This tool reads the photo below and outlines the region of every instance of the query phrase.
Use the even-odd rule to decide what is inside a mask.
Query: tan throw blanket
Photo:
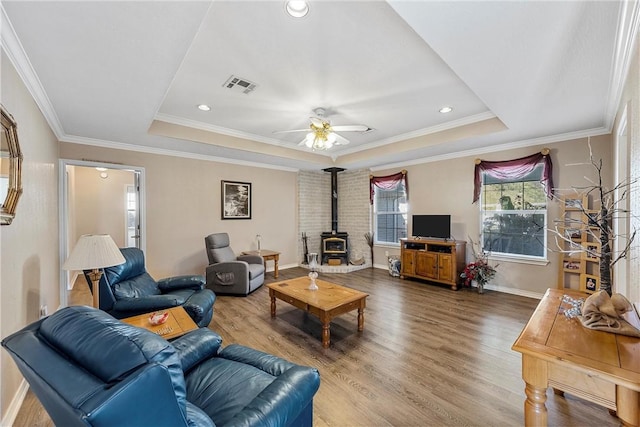
[[[621,317],[623,314],[634,309],[631,304],[622,294],[614,294],[610,297],[606,291],[598,291],[587,298],[583,303],[581,321],[584,326],[591,329],[604,331],[629,336],[640,337],[640,331]]]

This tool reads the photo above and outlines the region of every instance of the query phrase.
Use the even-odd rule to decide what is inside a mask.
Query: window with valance
[[[546,148],[540,153],[517,159],[505,161],[476,161],[474,185],[474,203],[480,200],[481,222],[481,245],[483,250],[491,253],[515,258],[546,259],[546,248],[547,200],[553,198],[552,164],[549,152]]]
[[[404,170],[396,174],[378,177],[370,176],[370,200],[373,210],[373,216],[374,242],[377,244],[399,245],[399,239],[407,237],[408,184],[407,183],[407,172]]]

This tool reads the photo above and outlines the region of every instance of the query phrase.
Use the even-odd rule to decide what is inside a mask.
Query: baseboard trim
[[[292,268],[300,266],[297,264],[287,264],[285,265],[279,265],[278,271]],[[268,266],[266,270],[264,271],[268,272],[272,272],[274,271],[274,267],[272,263],[268,263]]]
[[[541,300],[544,294],[520,289],[507,287],[498,285],[485,285],[485,289],[490,290],[521,296],[536,299]]]
[[[23,403],[27,392],[29,388],[27,381],[23,379],[7,410],[5,417],[0,421],[0,426],[5,427],[12,427]]]

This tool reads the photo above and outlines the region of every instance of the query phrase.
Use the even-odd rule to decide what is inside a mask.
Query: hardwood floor
[[[321,274],[320,278],[368,293],[364,332],[357,333],[357,311],[335,318],[331,326],[331,348],[323,349],[321,343],[321,325],[319,320],[281,301],[277,301],[277,318],[270,318],[268,291],[264,286],[248,297],[218,296],[210,328],[223,336],[223,345],[238,343],[283,357],[296,363],[317,367],[321,375],[321,386],[314,400],[314,426],[523,426],[524,384],[520,376],[521,356],[510,348],[539,301],[533,299],[489,291],[481,295],[467,289],[455,292],[448,287],[390,277],[385,270],[367,269],[347,274]],[[549,426],[618,426],[618,419],[609,415],[606,409],[571,396],[560,397],[548,390],[547,401]],[[51,426],[51,421],[30,391],[14,426]],[[299,268],[280,270],[279,281],[304,275],[309,271]],[[275,281],[272,274],[267,273],[267,283]]]

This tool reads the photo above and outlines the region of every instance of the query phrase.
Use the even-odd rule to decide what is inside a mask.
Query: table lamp
[[[75,247],[62,267],[65,270],[93,270],[89,274],[92,284],[93,306],[99,310],[100,280],[103,273],[102,268],[123,264],[126,261],[122,254],[110,235],[93,235],[87,234],[80,237]]]

